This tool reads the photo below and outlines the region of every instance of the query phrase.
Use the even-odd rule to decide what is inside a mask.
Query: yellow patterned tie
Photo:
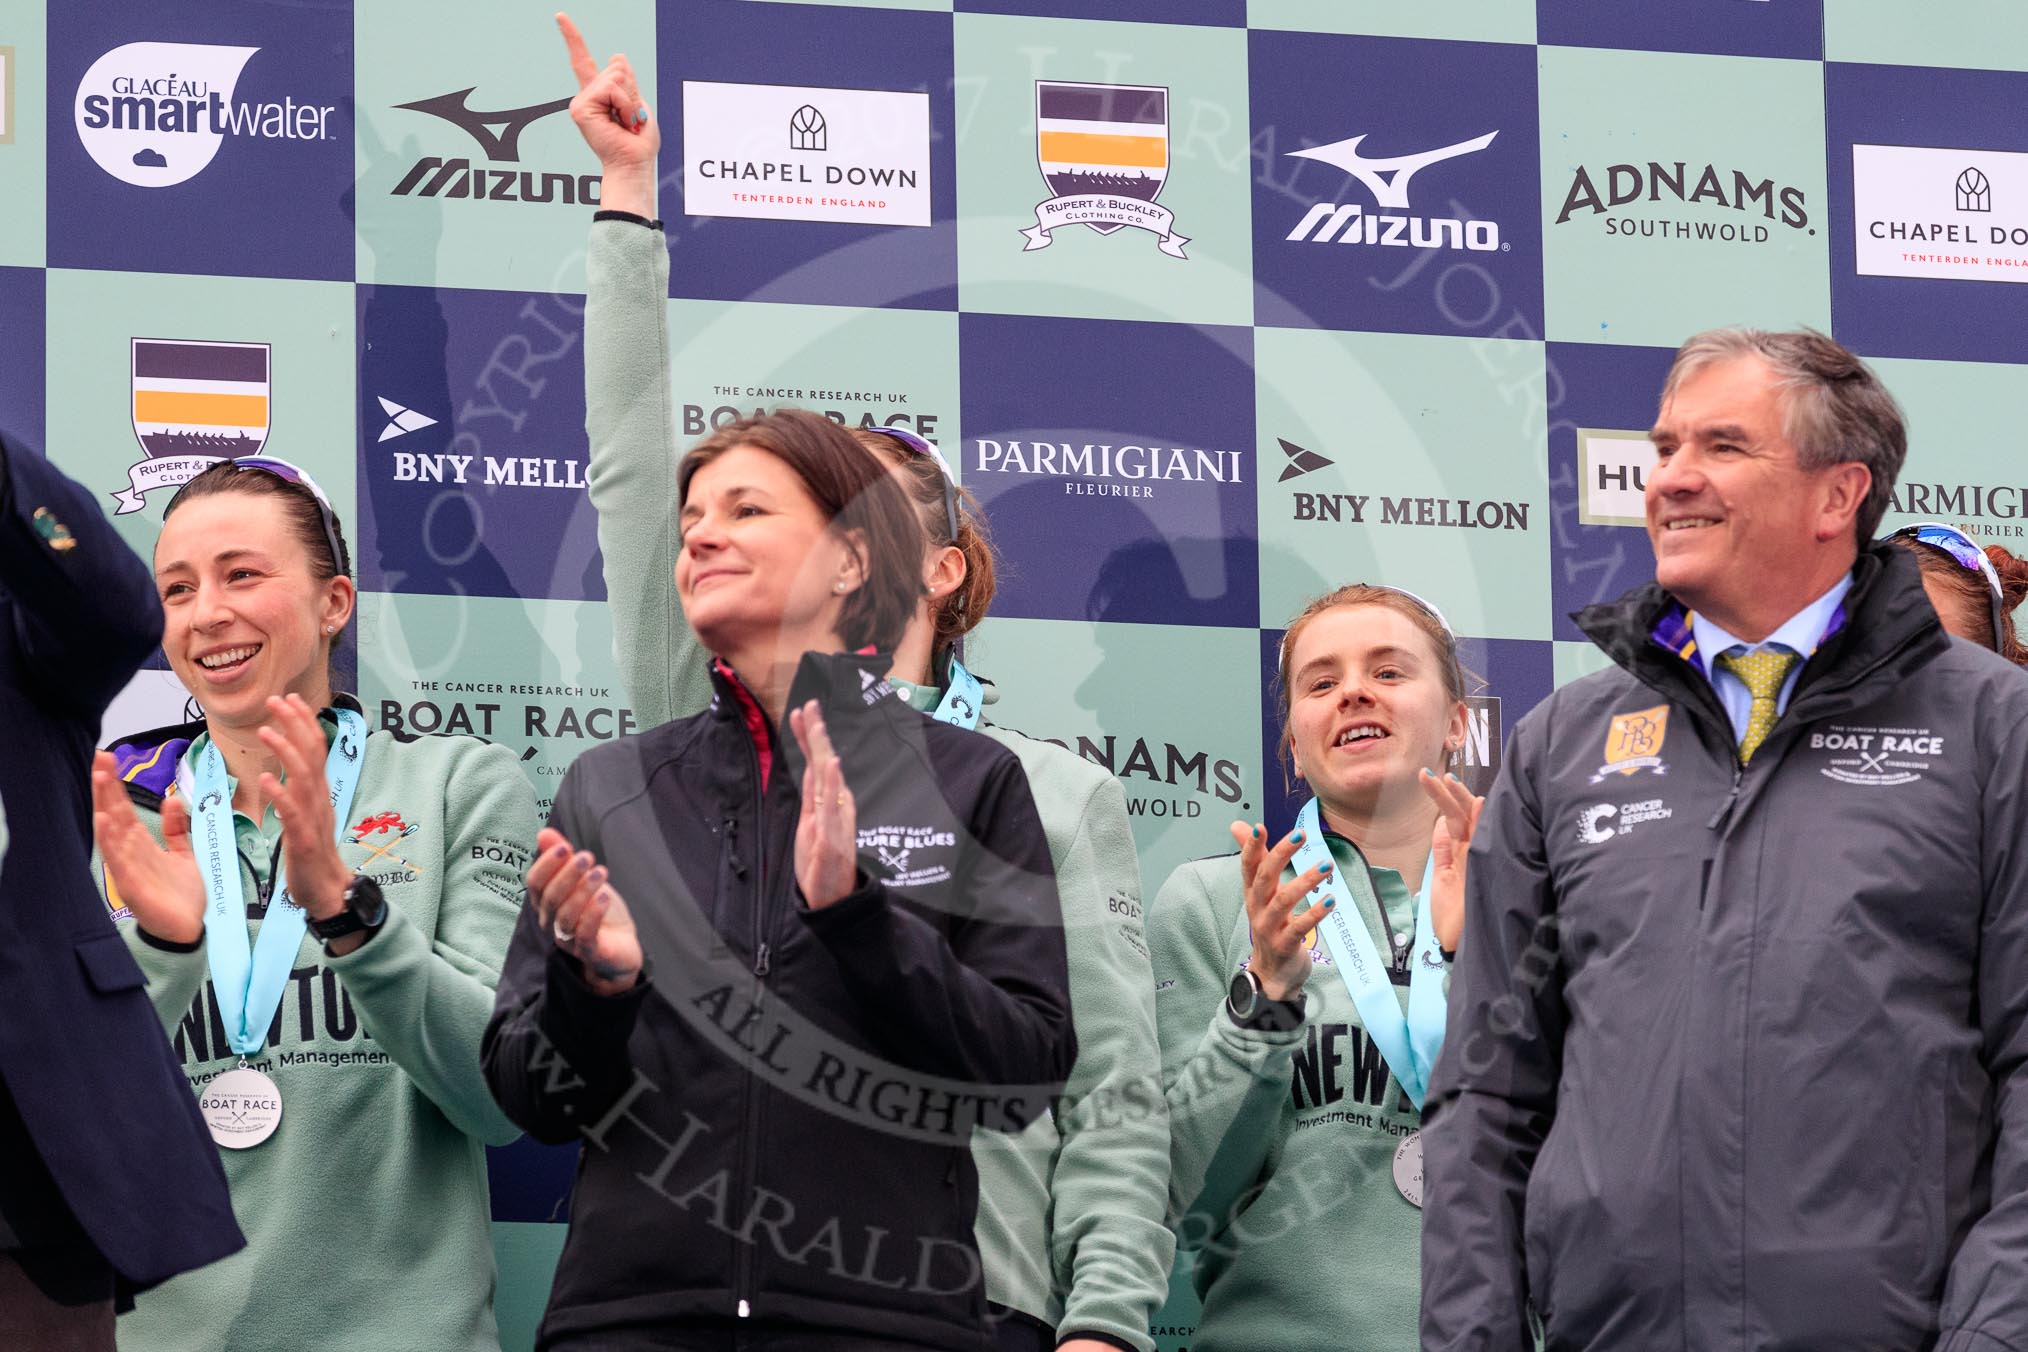
[[[1746,726],[1739,745],[1741,764],[1750,763],[1755,752],[1764,741],[1776,722],[1778,695],[1788,674],[1803,659],[1799,653],[1785,649],[1764,649],[1749,653],[1734,648],[1715,659],[1718,666],[1735,675],[1747,688],[1751,696],[1751,704]]]

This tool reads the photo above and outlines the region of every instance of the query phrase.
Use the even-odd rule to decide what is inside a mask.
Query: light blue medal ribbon
[[[949,661],[949,668],[943,695],[931,716],[938,721],[969,729],[976,729],[982,713],[983,699],[983,686],[954,655]]]
[[[1413,1104],[1420,1111],[1445,1030],[1444,965],[1431,914],[1434,855],[1426,866],[1417,906],[1417,937],[1411,965],[1409,1006],[1405,1015],[1388,974],[1389,959],[1379,953],[1341,875],[1335,865],[1320,886],[1329,891],[1338,904],[1327,912],[1313,907],[1323,936],[1365,1028]],[[1303,807],[1297,821],[1304,838],[1291,860],[1298,875],[1331,861],[1315,797]]]
[[[278,860],[271,893],[273,901],[263,921],[257,943],[250,944],[233,828],[230,794],[223,758],[213,741],[208,743],[193,765],[188,757],[178,766],[178,783],[190,806],[194,852],[202,874],[207,901],[204,919],[207,958],[229,1046],[243,1059],[259,1052],[290,977],[295,956],[308,925],[306,913],[292,901],[285,881],[285,866]],[[337,732],[326,758],[325,772],[339,837],[343,836],[353,794],[361,772],[366,731],[362,715],[348,709],[336,709]]]

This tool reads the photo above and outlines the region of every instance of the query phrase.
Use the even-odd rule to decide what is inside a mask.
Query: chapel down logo
[[[520,138],[532,124],[569,108],[567,97],[500,111],[483,111],[469,107],[475,86],[395,106],[396,110],[420,113],[440,119],[464,131],[488,162],[475,167],[469,157],[420,157],[390,192],[390,196],[415,196],[540,204],[595,205],[599,202],[600,175],[520,169]]]
[[[1931,147],[1853,144],[1855,272],[1860,275],[2028,282],[2028,153]]]
[[[1615,715],[1610,719],[1605,746],[1605,762],[1589,781],[1594,784],[1603,782],[1608,775],[1630,776],[1641,770],[1650,770],[1659,775],[1666,775],[1667,767],[1660,754],[1667,731],[1670,708],[1667,704]]]
[[[1415,175],[1430,166],[1485,150],[1499,134],[1497,129],[1474,138],[1422,152],[1385,157],[1368,157],[1361,149],[1369,134],[1364,132],[1336,142],[1285,153],[1331,165],[1360,182],[1372,196],[1378,212],[1369,212],[1362,203],[1316,202],[1284,237],[1289,242],[1319,244],[1333,243],[1480,251],[1503,251],[1498,222],[1411,214],[1410,185]]]
[[[1055,197],[1036,206],[1036,225],[1022,230],[1025,253],[1048,248],[1054,230],[1081,224],[1104,236],[1128,226],[1155,234],[1159,251],[1183,260],[1189,239],[1174,233],[1174,214],[1155,202],[1166,180],[1169,166],[1168,89],[1164,87],[1037,80],[1037,151],[1040,173]]]
[[[127,488],[115,492],[118,516],[141,510],[145,493],[182,485],[219,459],[258,454],[266,442],[270,423],[270,344],[258,343],[132,338],[131,343],[131,424],[147,459],[129,467]]]
[[[86,71],[74,93],[74,120],[80,142],[99,167],[116,179],[138,187],[163,188],[186,182],[210,166],[227,136],[286,141],[324,141],[334,136],[329,124],[337,106],[299,102],[292,96],[269,102],[233,102],[241,72],[260,47],[136,41],[105,52]]]
[[[925,227],[932,225],[930,104],[927,92],[736,83],[688,80],[682,83],[682,193],[685,215]]]

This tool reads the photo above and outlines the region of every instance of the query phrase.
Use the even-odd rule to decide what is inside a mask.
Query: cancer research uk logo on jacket
[[[928,227],[931,223],[930,170],[930,106],[928,93],[712,82],[683,81],[684,206],[686,215]]]
[[[282,140],[327,140],[336,106],[297,102],[291,95],[272,102],[234,101],[240,75],[261,48],[164,42],[135,42],[116,47],[95,60],[77,85],[73,116],[81,144],[102,170],[122,182],[145,188],[167,188],[193,179],[211,164],[228,137]]]

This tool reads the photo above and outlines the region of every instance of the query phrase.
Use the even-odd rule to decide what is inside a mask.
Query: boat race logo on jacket
[[[111,176],[138,187],[161,188],[186,182],[208,168],[228,136],[288,140],[326,140],[333,134],[328,122],[336,106],[299,102],[287,96],[272,102],[232,102],[239,76],[259,48],[137,41],[106,51],[86,72],[75,92],[74,113],[78,137],[94,161]]]
[[[857,841],[859,852],[872,855],[884,871],[883,883],[891,887],[916,887],[949,881],[953,874],[946,853],[957,845],[956,833],[929,826],[883,824],[858,828]]]
[[[1036,90],[1038,164],[1043,178],[1055,197],[1037,206],[1035,225],[1020,232],[1027,241],[1024,252],[1049,248],[1054,229],[1081,224],[1104,236],[1128,226],[1155,234],[1160,252],[1184,260],[1188,238],[1174,233],[1174,213],[1154,202],[1167,178],[1169,163],[1169,92],[1165,87],[1037,81]]]
[[[147,459],[128,467],[128,487],[115,492],[118,516],[142,510],[144,495],[161,488],[180,486],[221,458],[255,455],[265,446],[270,425],[270,344],[136,338],[131,340],[131,425]]]

